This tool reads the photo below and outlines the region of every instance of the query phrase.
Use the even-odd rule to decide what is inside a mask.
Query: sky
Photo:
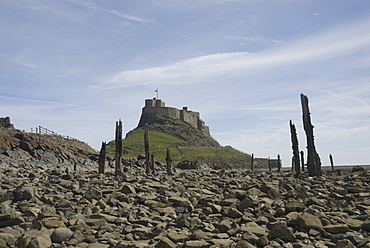
[[[275,158],[279,153],[285,166],[290,166],[292,154],[289,125],[290,119],[296,125],[300,150],[306,151],[306,137],[302,126],[301,93],[308,96],[317,152],[321,155],[322,165],[329,165],[329,153],[333,156],[336,165],[370,164],[370,0],[127,0],[61,0],[57,1],[37,0],[0,0],[0,117],[9,116],[16,128],[24,130],[41,125],[58,133],[71,136],[84,141],[98,150],[102,141],[114,140],[116,120],[122,119],[125,134],[137,126],[145,99],[156,97],[155,89],[167,106],[179,108],[186,106],[191,110],[200,112],[201,117],[210,128],[211,134],[223,147],[228,145],[254,156]]]

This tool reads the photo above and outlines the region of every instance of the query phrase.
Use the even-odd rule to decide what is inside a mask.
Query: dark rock
[[[2,219],[0,222],[0,228],[6,227],[10,227],[18,225],[20,225],[20,224],[25,222],[25,220],[21,217],[18,217],[14,218]]]
[[[365,231],[370,231],[370,217],[368,218],[364,221],[362,225],[362,229]]]
[[[236,245],[235,248],[255,248],[257,247],[253,245],[245,240],[239,240]]]
[[[285,241],[294,241],[295,237],[290,229],[288,228],[286,223],[284,222],[279,222],[275,224],[274,224],[271,229],[269,233],[268,237],[271,241],[271,239],[279,238]]]
[[[209,170],[210,168],[209,166],[196,160],[194,161],[190,161],[187,160],[179,162],[176,166],[176,168],[188,170],[192,169],[203,170]]]
[[[176,248],[176,244],[172,242],[172,241],[165,237],[163,238],[157,243],[155,247],[158,248]]]
[[[344,233],[348,231],[350,231],[347,225],[345,224],[338,224],[334,225],[328,225],[323,227],[323,229],[327,232],[335,234],[340,233]]]
[[[217,228],[221,233],[225,233],[232,229],[232,226],[233,222],[228,219],[225,219],[221,221],[217,227]]]
[[[342,239],[344,240],[340,240],[336,243],[335,248],[355,248],[355,247],[350,240],[346,239]]]
[[[352,169],[352,173],[357,172],[361,172],[366,171],[363,167],[359,166],[353,166]]]

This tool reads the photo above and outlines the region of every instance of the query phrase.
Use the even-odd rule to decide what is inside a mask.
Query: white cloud
[[[140,17],[132,15],[124,14],[116,10],[110,9],[106,9],[99,7],[94,3],[90,1],[78,0],[71,0],[72,2],[80,5],[90,9],[106,13],[111,14],[127,19],[138,22],[145,23],[150,23],[152,22],[150,19],[142,17]]]
[[[12,97],[4,96],[0,96],[0,98],[5,99],[17,101],[36,103],[49,104],[54,104],[54,102],[46,101],[38,100],[34,99],[20,98]]]
[[[246,37],[234,35],[229,38],[233,40],[238,40],[250,42],[263,43],[281,43],[282,41],[274,39],[263,37],[262,36]]]
[[[264,70],[282,68],[290,65],[294,66],[298,64],[313,63],[323,62],[327,59],[348,55],[361,52],[369,51],[369,34],[365,31],[370,24],[370,20],[367,20],[362,23],[357,23],[329,31],[292,44],[287,44],[274,50],[258,53],[260,54],[243,52],[212,54],[182,61],[169,65],[162,66],[139,70],[130,70],[117,73],[108,78],[104,83],[104,87],[127,87],[141,85],[159,84],[198,83],[222,76],[228,76],[233,74],[237,74],[241,76],[252,73],[260,73]]]

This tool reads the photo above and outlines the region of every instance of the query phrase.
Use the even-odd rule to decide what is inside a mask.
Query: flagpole
[[[155,90],[157,98],[155,99],[159,99],[158,96],[158,88]]]

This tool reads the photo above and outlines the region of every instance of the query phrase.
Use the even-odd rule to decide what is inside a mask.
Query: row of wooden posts
[[[307,96],[301,93],[301,101],[303,116],[303,126],[306,134],[307,144],[307,164],[306,164],[309,176],[321,176],[322,174],[320,157],[316,150],[314,142],[313,126],[311,122]],[[290,119],[290,129],[293,154],[292,161],[292,169],[297,177],[301,172],[301,167],[304,172],[304,151],[299,151],[299,147],[296,128]],[[122,162],[122,121],[120,120],[116,122],[115,145],[115,175],[118,176],[123,174],[121,162]],[[155,174],[154,166],[155,162],[153,153],[150,155],[148,126],[147,123],[144,128],[145,168],[145,170],[147,175],[151,174]],[[106,147],[106,142],[102,142],[99,158],[99,173],[104,175],[105,169]],[[166,158],[167,170],[167,175],[172,175],[172,159],[170,155],[170,150],[167,146],[167,154]],[[278,153],[278,172],[280,172],[282,167],[280,157]],[[252,153],[251,164],[251,170],[254,171],[254,156]],[[329,157],[332,168],[334,171],[333,157],[329,153]],[[270,161],[268,162],[269,170],[271,172],[271,166]]]
[[[305,94],[300,94],[301,100],[303,122],[303,126],[306,134],[307,144],[307,164],[306,164],[309,176],[322,176],[321,160],[319,155],[316,150],[314,142],[314,137],[313,130],[314,126],[312,125],[310,115],[308,102],[308,98]],[[295,176],[298,176],[301,172],[301,167],[304,173],[305,162],[304,164],[304,152],[299,150],[298,138],[297,137],[296,128],[290,119],[290,127],[292,147],[293,152],[292,163],[292,172],[295,172]],[[329,158],[332,170],[334,172],[334,165],[333,158],[332,154],[329,154]],[[280,156],[278,153],[278,172],[282,171],[281,170],[281,165]],[[251,166],[251,170],[254,171],[254,156],[252,153]],[[268,162],[269,171],[271,171],[270,159]]]
[[[122,164],[121,166],[122,158],[122,123],[121,119],[118,121],[116,121],[115,144],[115,175],[118,176],[123,175]],[[144,130],[144,137],[145,159],[145,170],[147,175],[151,174],[155,174],[155,164],[154,155],[150,154],[149,143],[149,136],[148,125],[145,125]],[[99,167],[98,171],[100,175],[105,173],[106,144],[106,142],[102,142],[102,145],[99,156]],[[167,175],[173,175],[172,168],[172,159],[170,154],[170,150],[167,146],[166,162],[167,168]]]

